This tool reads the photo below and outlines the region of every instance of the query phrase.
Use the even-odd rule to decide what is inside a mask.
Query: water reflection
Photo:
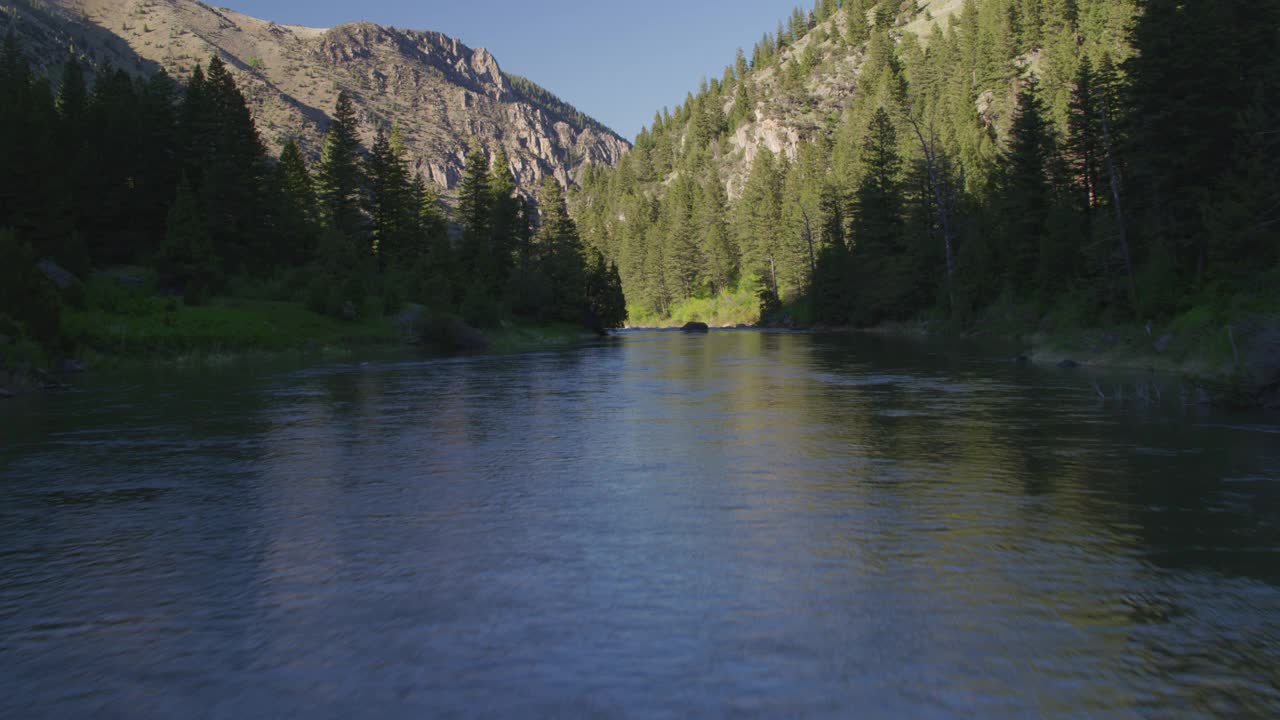
[[[1012,366],[954,349],[926,349],[889,339],[727,331],[703,336],[645,332],[567,352],[159,375],[0,408],[0,563],[0,715],[258,716],[629,715],[945,716],[1273,714],[1280,706],[1280,456],[1274,420],[1169,406],[1160,411],[1099,403],[1086,376]]]

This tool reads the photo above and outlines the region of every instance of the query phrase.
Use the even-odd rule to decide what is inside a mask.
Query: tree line
[[[1233,0],[1201,4],[1161,0],[967,0],[945,26],[893,1],[820,0],[811,12],[796,11],[787,23],[676,108],[658,114],[617,169],[591,171],[573,205],[587,240],[618,262],[627,296],[643,312],[663,315],[684,299],[750,287],[767,315],[783,307],[812,321],[865,325],[930,315],[968,325],[993,306],[1099,322],[1165,318],[1208,298],[1218,303],[1266,294],[1280,273],[1280,166],[1274,162],[1280,128],[1280,3]],[[852,57],[860,63],[852,98],[838,114],[816,119],[794,153],[778,155],[759,145],[749,158],[731,137],[770,111],[812,112],[815,79],[829,76]]]
[[[413,171],[397,128],[379,125],[371,148],[360,144],[356,109],[349,94],[340,93],[318,162],[309,165],[296,141],[287,142],[278,158],[268,156],[244,97],[223,60],[215,55],[182,86],[161,70],[145,80],[118,69],[100,68],[91,86],[77,58],[69,57],[55,86],[33,73],[11,31],[0,54],[0,213],[1,334],[29,336],[49,345],[58,339],[58,298],[36,270],[36,260],[49,259],[84,279],[96,269],[125,265],[153,268],[161,291],[197,305],[242,283],[275,281],[284,299],[297,300],[322,313],[350,318],[397,311],[406,300],[461,315],[472,324],[489,325],[509,316],[588,323],[599,329],[620,327],[626,316],[618,270],[582,242],[566,210],[563,189],[550,177],[540,188],[536,204],[517,190],[507,157],[499,149],[490,160],[476,141],[467,153],[458,206],[450,218],[432,185]]]

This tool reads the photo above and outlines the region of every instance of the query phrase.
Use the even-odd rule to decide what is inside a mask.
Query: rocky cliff
[[[505,149],[520,187],[530,193],[547,174],[566,186],[575,182],[587,164],[614,165],[630,146],[624,139],[526,79],[505,73],[487,49],[473,49],[441,33],[400,29],[359,22],[323,29],[278,24],[191,0],[0,0],[0,33],[15,28],[33,62],[56,78],[59,65],[73,52],[94,69],[112,65],[143,74],[162,68],[181,81],[215,52],[228,62],[248,99],[267,146],[278,149],[288,138],[296,138],[311,157],[317,157],[339,90],[349,91],[358,106],[365,141],[370,142],[377,126],[395,124],[401,130],[416,169],[439,186],[447,197],[460,179],[466,149],[476,141],[491,155]]]

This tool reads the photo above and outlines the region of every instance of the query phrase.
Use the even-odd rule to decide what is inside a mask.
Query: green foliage
[[[384,128],[378,128],[374,145],[365,161],[364,175],[367,180],[367,190],[364,197],[365,212],[369,219],[371,234],[371,251],[377,258],[379,268],[385,271],[388,266],[405,267],[412,265],[419,237],[418,215],[420,211],[420,201],[416,193],[403,140],[398,130],[394,128],[389,132]]]
[[[493,327],[499,325],[503,318],[503,310],[498,301],[487,293],[483,288],[473,286],[468,288],[459,310],[461,316],[469,325],[482,328]]]
[[[78,347],[99,353],[130,357],[171,357],[192,353],[275,351],[367,343],[384,343],[398,338],[398,330],[378,318],[355,322],[322,316],[294,303],[232,299],[216,299],[205,305],[194,307],[175,302],[157,302],[149,305],[147,311],[125,315],[91,306],[86,310],[69,312],[64,325],[67,338]]]
[[[1280,39],[1275,32],[1280,6],[1251,6],[1240,0],[1189,5],[1168,0],[964,0],[948,20],[917,36],[929,18],[910,3],[845,1],[838,13],[818,2],[812,17],[795,12],[715,82],[690,95],[674,113],[660,112],[616,171],[589,174],[575,206],[587,241],[617,263],[636,317],[665,316],[734,285],[761,295],[767,313],[806,305],[824,322],[873,323],[929,313],[949,317],[957,327],[1005,319],[1022,330],[1042,318],[1062,325],[1175,316],[1196,296],[1246,297],[1280,261],[1280,173],[1275,172],[1280,112]],[[763,117],[801,131],[802,140],[780,156],[755,146],[729,153],[705,128],[704,108],[728,104],[729,129]],[[841,115],[816,122],[804,113],[809,77],[846,81],[834,59],[859,63],[856,88]],[[728,217],[732,242],[721,244],[718,218]],[[700,248],[691,263],[687,240],[692,234]]]
[[[165,239],[158,261],[158,270],[162,287],[181,293],[188,305],[198,305],[206,301],[214,291],[218,278],[218,261],[215,255],[207,221],[201,206],[184,175],[179,185],[173,206],[168,214]]]
[[[0,229],[0,318],[5,319],[5,334],[28,338],[47,348],[53,348],[59,340],[61,308],[56,289],[36,267],[36,259],[29,245],[20,242],[16,232],[10,229]]]
[[[349,94],[342,90],[338,97],[333,120],[325,139],[317,177],[317,187],[322,219],[354,242],[358,242],[364,231],[364,221],[360,206],[361,189],[364,179],[359,157],[358,128],[354,105]]]
[[[5,261],[0,316],[14,343],[36,338],[50,348],[77,341],[104,352],[182,351],[210,346],[221,333],[232,345],[270,345],[261,338],[237,340],[238,331],[217,319],[237,313],[195,314],[198,305],[225,309],[230,301],[212,296],[224,289],[245,300],[304,303],[311,312],[354,327],[415,302],[445,311],[464,310],[477,323],[494,324],[509,314],[500,301],[517,272],[543,289],[525,295],[523,310],[532,316],[582,319],[587,307],[585,250],[559,198],[560,219],[548,225],[548,241],[534,247],[531,205],[518,194],[508,159],[499,152],[491,166],[474,147],[459,214],[464,236],[456,249],[435,187],[413,173],[398,130],[381,128],[366,156],[361,150],[355,102],[346,92],[340,93],[318,166],[309,168],[299,143],[287,141],[278,162],[269,163],[244,96],[221,56],[196,66],[183,89],[162,72],[139,80],[120,70],[97,67],[91,92],[79,60],[73,56],[60,68],[56,99],[47,81],[32,74],[11,32],[0,57],[0,227],[14,227],[0,238],[0,253]],[[59,295],[34,267],[39,258],[50,258],[85,279],[95,267],[145,264],[154,277],[139,284],[131,270],[114,281],[101,275],[64,293],[78,320],[71,333],[59,333]],[[618,273],[597,267],[591,278],[595,304],[617,324]],[[526,81],[515,80],[516,92],[535,105],[564,115],[563,103]],[[209,327],[173,328],[185,318],[210,319]],[[101,332],[107,326],[121,328],[121,338]]]
[[[597,329],[605,330],[623,327],[628,316],[621,280],[616,264],[607,264],[600,251],[593,251],[591,262],[586,270],[585,292],[587,308]]]

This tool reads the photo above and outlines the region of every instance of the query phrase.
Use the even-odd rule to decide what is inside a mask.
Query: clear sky
[[[505,71],[526,76],[629,139],[650,122],[655,110],[680,104],[688,91],[696,91],[700,78],[719,77],[739,46],[747,53],[766,30],[772,32],[798,2],[794,0],[649,0],[641,2],[614,0],[471,0],[359,0],[210,0],[212,4],[280,23],[325,27],[360,19],[410,29],[435,30],[458,38],[469,46],[489,48]],[[808,10],[813,0],[801,0],[800,5]]]

